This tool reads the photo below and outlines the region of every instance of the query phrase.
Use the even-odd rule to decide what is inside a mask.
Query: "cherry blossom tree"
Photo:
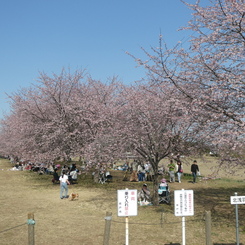
[[[13,130],[11,140],[12,139],[11,145],[16,146],[16,139],[23,147],[17,147],[19,151],[18,155],[26,159],[35,160],[39,160],[54,159],[58,156],[69,156],[70,146],[71,142],[67,138],[68,132],[72,130],[70,125],[65,124],[67,117],[65,108],[69,106],[70,97],[78,84],[78,80],[82,78],[82,74],[75,74],[73,78],[68,74],[65,74],[63,70],[60,76],[54,75],[54,78],[50,78],[44,73],[40,75],[37,85],[28,89],[22,89],[11,96],[12,102],[12,110],[13,112],[8,121],[12,123],[16,127],[9,127]]]
[[[153,184],[154,188],[153,195],[153,203],[158,205],[158,167],[161,160],[167,157],[177,156],[178,154],[188,156],[203,151],[203,141],[207,134],[212,133],[208,128],[206,132],[193,115],[194,107],[190,106],[190,101],[170,83],[150,84],[146,83],[128,87],[125,86],[123,91],[120,93],[120,97],[118,102],[121,106],[117,108],[117,113],[113,120],[113,137],[119,149],[123,152],[130,151],[134,155],[138,156],[141,160],[150,162],[153,168],[154,172]]]
[[[231,1],[225,0],[212,0],[210,6],[202,7],[200,0],[195,4],[184,3],[193,10],[193,17],[183,30],[190,30],[195,31],[189,42],[189,46],[179,43],[173,48],[169,49],[160,36],[159,48],[152,48],[152,54],[143,49],[148,57],[147,61],[134,57],[140,66],[144,66],[146,71],[146,77],[141,83],[130,86],[123,85],[114,78],[105,83],[93,79],[83,71],[78,71],[72,74],[63,70],[59,76],[55,74],[51,77],[42,72],[36,84],[30,88],[23,89],[10,96],[12,103],[12,112],[1,121],[1,150],[6,154],[10,154],[30,160],[51,161],[59,157],[68,158],[83,155],[92,166],[112,161],[119,158],[129,151],[144,161],[149,161],[153,168],[155,177],[154,182],[153,203],[158,205],[157,180],[159,162],[164,158],[179,154],[183,154],[187,156],[202,153],[209,147],[215,147],[226,155],[221,158],[230,164],[242,164],[245,160],[241,157],[244,152],[244,110],[245,106],[244,75],[245,32],[244,21],[245,6],[242,0]]]
[[[187,97],[170,82],[155,84],[149,82],[128,86],[119,83],[113,78],[108,84],[88,78],[84,79],[83,73],[79,72],[72,75],[63,71],[59,76],[55,74],[52,78],[42,73],[37,85],[29,89],[24,89],[12,95],[12,114],[3,121],[1,135],[6,143],[3,148],[7,154],[13,154],[28,160],[51,161],[61,156],[68,159],[69,157],[83,155],[92,166],[98,167],[102,163],[108,163],[123,156],[126,151],[131,151],[144,161],[150,161],[154,171],[154,182],[153,203],[158,205],[158,164],[164,158],[179,154],[190,155],[202,151],[208,135],[212,135],[214,129],[202,126],[207,114],[198,113],[198,119],[196,116],[198,109],[191,99]]]
[[[148,57],[147,61],[134,57],[138,64],[146,68],[147,78],[152,84],[172,83],[184,97],[189,100],[191,106],[196,109],[193,111],[198,122],[205,130],[208,128],[214,132],[206,136],[206,142],[212,147],[216,147],[223,156],[223,159],[227,159],[228,153],[233,159],[234,152],[244,158],[244,152],[240,150],[245,148],[244,147],[245,106],[244,73],[245,62],[244,58],[245,48],[245,8],[244,1],[240,0],[233,1],[223,0],[212,0],[210,6],[201,7],[202,0],[194,4],[185,3],[193,12],[193,17],[189,22],[187,27],[183,27],[182,30],[192,30],[194,35],[190,37],[189,45],[179,43],[172,49],[167,47],[161,36],[158,48],[152,48],[152,52],[147,52],[144,48],[143,50]],[[237,156],[235,162],[242,163]]]
[[[2,121],[2,135],[7,143],[2,148],[9,154],[14,154],[29,160],[53,160],[58,157],[62,157],[68,159],[73,156],[78,156],[82,154],[86,146],[93,142],[100,128],[106,128],[109,120],[103,116],[107,114],[102,112],[109,105],[107,101],[115,83],[115,78],[112,79],[111,86],[94,80],[90,76],[85,77],[84,71],[78,71],[73,74],[68,73],[63,70],[60,75],[54,74],[52,78],[42,73],[36,85],[28,89],[23,89],[10,96],[12,100],[12,114]]]

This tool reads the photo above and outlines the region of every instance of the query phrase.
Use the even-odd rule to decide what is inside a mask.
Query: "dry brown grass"
[[[114,177],[112,183],[101,185],[92,183],[90,175],[80,175],[79,183],[69,187],[69,192],[79,193],[79,199],[72,201],[59,199],[59,185],[53,185],[51,181],[52,176],[20,171],[9,171],[11,166],[7,160],[0,160],[0,181],[2,187],[0,197],[1,206],[0,215],[1,219],[0,226],[0,245],[27,245],[27,213],[34,213],[36,222],[35,227],[35,236],[36,244],[50,245],[59,243],[77,245],[95,245],[103,244],[103,240],[105,221],[104,217],[107,211],[113,212],[112,218],[110,244],[125,244],[125,219],[117,216],[117,189],[140,189],[142,184],[123,181],[123,171],[111,171]],[[205,225],[204,216],[205,210],[210,210],[212,214],[212,241],[217,244],[234,244],[236,239],[235,226],[235,208],[230,203],[230,197],[236,192],[240,195],[244,195],[244,181],[239,177],[227,179],[225,173],[221,179],[202,181],[196,184],[190,183],[191,178],[185,177],[181,183],[170,183],[171,193],[178,189],[194,189],[195,215],[191,217],[186,217],[186,244],[191,245],[205,244]],[[156,207],[150,206],[139,207],[137,217],[129,217],[129,242],[133,245],[143,244],[154,245],[181,244],[182,239],[181,228],[181,217],[174,217],[174,205],[162,204]],[[239,205],[240,225],[240,241],[245,242],[245,205]],[[208,163],[198,159],[202,175],[211,175],[209,164],[216,166],[211,158]],[[185,166],[186,173],[190,166]]]

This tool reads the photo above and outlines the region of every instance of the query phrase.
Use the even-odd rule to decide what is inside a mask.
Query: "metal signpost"
[[[236,241],[237,245],[239,245],[240,242],[238,241],[240,240],[239,237],[239,227],[238,212],[238,204],[245,204],[245,196],[237,196],[237,195],[236,191],[235,194],[234,192],[235,196],[231,196],[230,198],[231,204],[235,204],[236,221]]]
[[[175,212],[175,216],[182,216],[182,245],[183,245],[187,244],[185,242],[185,216],[193,216],[194,214],[194,199],[193,190],[187,190],[181,189],[183,190],[175,190],[174,193],[174,201],[175,209],[174,207]]]
[[[129,245],[129,237],[128,220],[128,216],[137,216],[138,207],[137,198],[137,190],[130,190],[127,189],[123,190],[118,190],[117,192],[117,196],[118,204],[117,202],[118,210],[118,216],[122,216],[125,217],[126,233],[126,240],[125,245]]]

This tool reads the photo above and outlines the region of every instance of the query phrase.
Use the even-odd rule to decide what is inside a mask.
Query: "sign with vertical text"
[[[190,216],[194,215],[194,197],[193,190],[175,190],[174,193],[175,214],[175,216]]]
[[[124,190],[118,190],[117,193],[117,197],[118,203],[117,201],[118,209],[118,216],[137,216],[138,205],[137,200],[137,190],[130,190],[126,189]]]

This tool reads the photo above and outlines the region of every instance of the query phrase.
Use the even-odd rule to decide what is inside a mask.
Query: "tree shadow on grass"
[[[237,245],[237,243],[215,243],[212,245]],[[243,243],[239,243],[239,245],[245,245]]]
[[[228,227],[235,226],[236,218],[235,205],[231,204],[230,197],[233,196],[236,191],[239,196],[243,196],[244,190],[244,184],[238,187],[228,186],[205,189],[200,188],[194,189],[194,195],[195,215],[201,217],[205,219],[204,215],[205,211],[211,211],[212,223],[215,227],[221,224]],[[243,204],[238,205],[239,220],[240,232],[245,232],[245,205]],[[236,245],[236,243],[227,243],[217,242],[212,245]],[[241,245],[244,243],[240,243]]]

